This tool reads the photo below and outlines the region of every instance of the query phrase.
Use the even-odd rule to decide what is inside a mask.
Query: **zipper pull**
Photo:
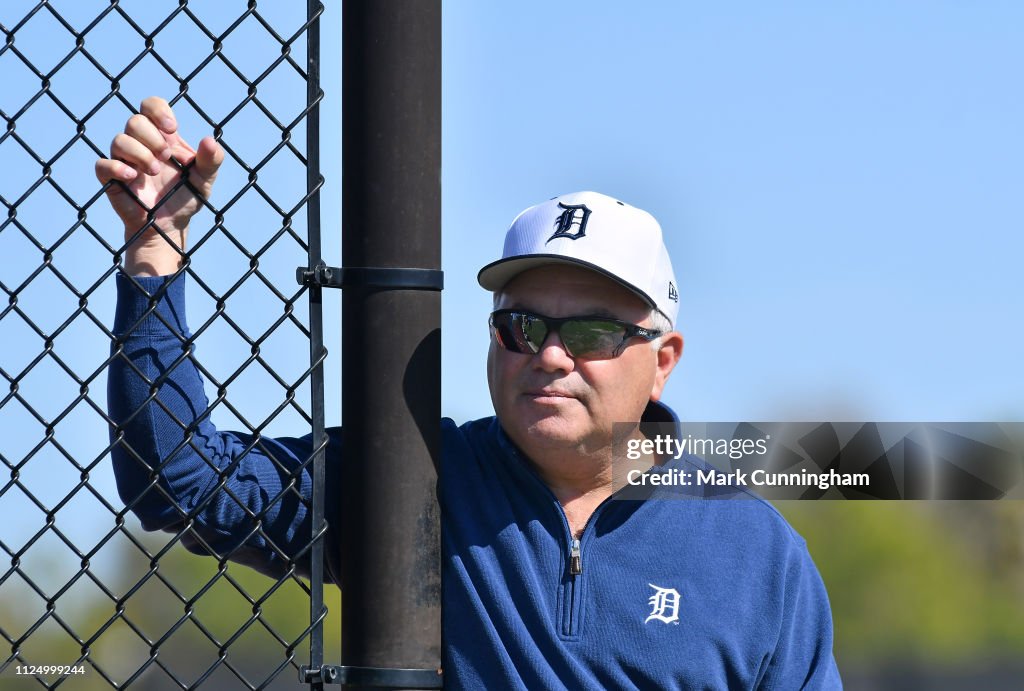
[[[577,538],[573,538],[570,550],[570,574],[575,576],[582,574],[582,568],[580,542]]]

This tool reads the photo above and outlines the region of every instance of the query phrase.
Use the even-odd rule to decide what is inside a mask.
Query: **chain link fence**
[[[250,433],[255,446],[263,436],[300,435],[323,423],[322,399],[311,404],[323,355],[316,304],[311,318],[307,290],[296,284],[294,270],[319,260],[316,133],[318,26],[322,5],[260,0],[5,0],[0,6],[0,119],[0,629],[0,688],[301,688],[297,668],[310,662],[309,644],[320,651],[319,585],[290,573],[276,581],[229,563],[230,553],[198,558],[182,550],[190,519],[178,534],[146,534],[117,495],[109,461],[111,449],[123,442],[105,408],[106,368],[121,355],[112,327],[114,277],[124,257],[121,228],[92,172],[95,159],[107,156],[109,142],[149,94],[163,95],[173,104],[183,135],[193,142],[211,132],[227,151],[214,195],[194,218],[184,270],[191,285],[188,310],[199,368],[206,381],[211,414],[220,426]],[[271,503],[297,499],[293,482]],[[336,625],[327,625],[328,645],[336,644]],[[260,515],[254,515],[251,531],[261,532]]]

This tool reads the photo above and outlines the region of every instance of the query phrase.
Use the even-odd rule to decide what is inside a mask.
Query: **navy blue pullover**
[[[443,454],[439,496],[442,511],[444,671],[447,689],[839,689],[841,684],[832,653],[832,622],[825,588],[802,540],[769,504],[742,492],[738,500],[607,500],[596,510],[576,544],[558,501],[492,417],[463,424],[442,420]],[[298,467],[311,453],[310,438],[268,438],[217,430],[210,421],[202,381],[183,343],[189,337],[184,314],[184,279],[135,278],[150,293],[167,288],[151,314],[149,297],[120,275],[114,332],[124,352],[110,364],[108,405],[124,436],[112,454],[119,492],[147,530],[179,531],[185,513],[193,515],[196,537],[183,540],[189,550],[208,555],[204,545],[271,576],[286,572],[289,559],[309,541],[311,477]],[[327,497],[339,496],[340,428],[331,428],[326,467]],[[338,573],[335,528],[328,532],[326,572],[332,581]],[[644,419],[675,419],[666,406],[651,404]],[[327,519],[337,527],[337,505],[327,504]],[[253,514],[262,516],[262,531],[253,535]],[[154,485],[150,468],[162,465]]]

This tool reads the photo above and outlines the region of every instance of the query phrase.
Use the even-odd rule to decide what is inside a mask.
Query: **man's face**
[[[679,354],[658,354],[645,339],[633,338],[618,357],[602,360],[575,359],[567,354],[557,334],[550,333],[537,354],[510,353],[491,339],[488,357],[488,377],[493,405],[504,429],[516,445],[534,459],[545,452],[593,453],[611,444],[613,422],[638,421],[648,401],[657,399]],[[524,271],[508,283],[501,292],[495,309],[516,308],[550,317],[605,316],[648,327],[650,309],[639,297],[611,280],[592,271],[563,266],[548,266]]]

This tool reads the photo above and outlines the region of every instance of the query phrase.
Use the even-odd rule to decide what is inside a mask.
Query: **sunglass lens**
[[[518,353],[523,352],[517,343],[514,335],[514,331],[511,319],[506,315],[494,316],[493,323],[495,336],[499,344],[507,350]]]
[[[493,320],[496,336],[500,345],[511,352],[531,354],[537,352],[546,332],[546,327],[541,320],[519,313],[504,313],[494,315]]]
[[[595,358],[610,358],[616,356],[616,351],[622,342],[624,333],[622,326],[612,322],[601,320],[570,320],[563,324],[560,330],[560,336],[566,348],[573,356]]]

